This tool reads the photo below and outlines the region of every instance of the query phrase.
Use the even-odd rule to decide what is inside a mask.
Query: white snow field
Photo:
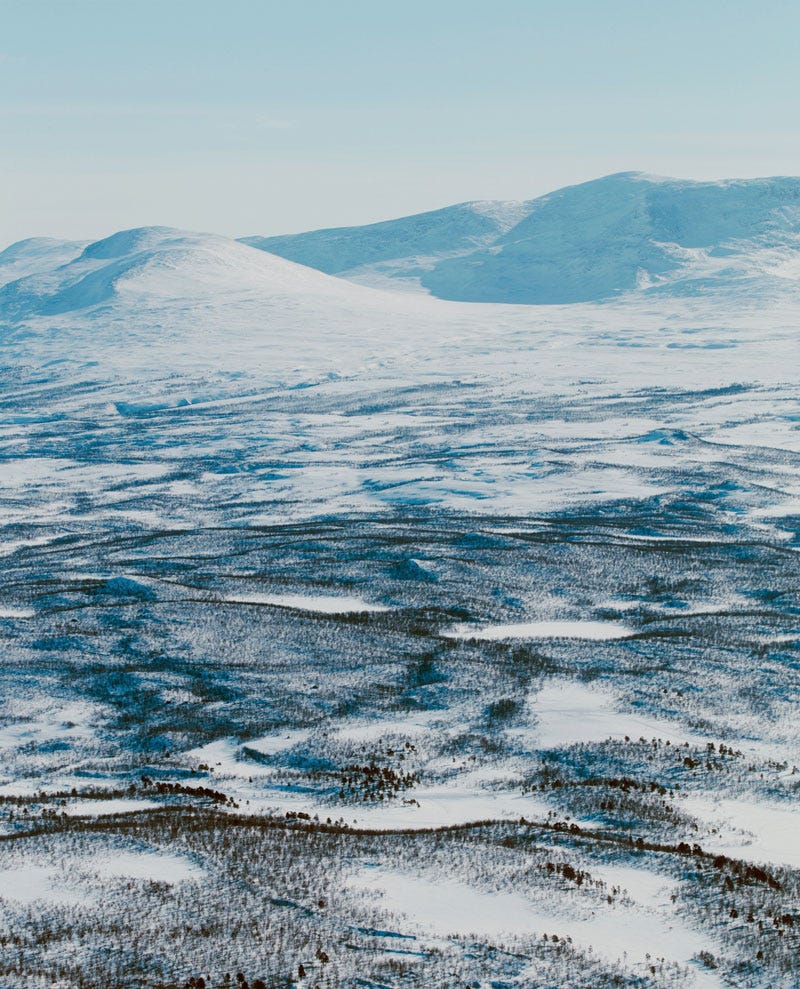
[[[96,800],[84,800],[77,803],[67,805],[63,812],[68,816],[86,815],[93,816],[99,816],[121,814],[152,809],[159,805],[152,801],[130,800],[119,798]]]
[[[34,904],[42,901],[54,903],[76,904],[84,900],[86,894],[82,891],[65,886],[63,878],[55,868],[27,863],[19,867],[0,870],[0,901],[5,900],[25,904]]]
[[[776,806],[750,799],[720,798],[707,795],[690,795],[683,803],[705,825],[708,832],[705,842],[715,852],[755,862],[767,862],[796,869],[800,868],[800,807],[795,803]]]
[[[648,891],[654,887],[653,877],[646,874],[640,879],[645,896],[605,912],[574,903],[565,909],[549,900],[534,903],[519,892],[483,890],[445,877],[421,874],[409,875],[389,870],[365,868],[349,878],[350,888],[369,893],[380,907],[398,916],[400,932],[445,936],[460,932],[471,935],[497,938],[506,935],[553,934],[568,935],[577,946],[615,961],[624,959],[640,965],[652,957],[672,958],[685,965],[691,965],[685,984],[711,988],[725,985],[716,975],[692,964],[692,958],[705,947],[703,940],[675,914],[674,909],[661,912],[657,909],[669,903],[669,897],[656,896],[655,910],[648,901]],[[638,892],[636,870],[627,870],[621,875]]]
[[[466,625],[455,626],[444,634],[449,637],[485,640],[562,638],[601,641],[619,639],[635,634],[633,629],[619,623],[607,623],[592,621],[541,621],[533,622],[492,625],[481,628],[472,628]]]
[[[150,851],[128,851],[118,850],[112,857],[96,859],[89,867],[99,875],[105,877],[153,880],[171,884],[203,878],[203,871],[192,862],[182,857]]]
[[[370,227],[243,241],[155,226],[120,232],[92,244],[26,240],[0,253],[0,560],[0,986],[182,986],[228,986],[239,972],[270,985],[674,989],[693,987],[797,989],[800,942],[800,635],[800,398],[800,179],[690,183],[625,173],[520,204],[473,203]]]
[[[93,885],[97,879],[155,881],[171,885],[201,879],[204,873],[192,862],[178,856],[151,851],[115,849],[113,856],[66,860],[59,865],[30,862],[12,867],[0,868],[0,917],[4,901],[13,904],[48,904],[101,908]]]
[[[539,746],[545,749],[581,742],[603,741],[608,738],[640,737],[669,739],[674,744],[689,740],[706,742],[679,725],[667,721],[619,710],[619,700],[607,686],[554,681],[531,695],[528,701],[528,707],[536,722],[533,730]]]

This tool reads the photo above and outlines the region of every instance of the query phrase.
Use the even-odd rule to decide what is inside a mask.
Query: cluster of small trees
[[[365,801],[378,801],[389,800],[398,796],[401,792],[412,788],[419,780],[418,773],[398,771],[389,766],[379,766],[372,760],[369,764],[347,766],[341,771],[340,780],[339,798],[343,800],[356,798]]]
[[[721,855],[697,858],[695,867],[680,888],[681,905],[699,927],[708,929],[724,945],[727,971],[743,985],[767,984],[795,989],[800,955],[800,875],[796,870],[758,865]],[[717,956],[715,965],[721,964]]]
[[[156,781],[146,775],[141,775],[141,782],[146,792],[151,792],[161,795],[180,795],[208,800],[216,804],[236,808],[240,805],[225,793],[206,786],[191,786],[177,782],[165,781]]]
[[[248,979],[242,971],[236,973],[235,978],[232,977],[230,972],[226,972],[219,981],[213,983],[204,976],[191,977],[182,985],[180,989],[268,989],[267,984],[262,978],[256,978]]]

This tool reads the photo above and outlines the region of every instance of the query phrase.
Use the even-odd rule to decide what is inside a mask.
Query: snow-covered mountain
[[[344,280],[370,287],[411,289],[451,301],[550,304],[599,301],[631,293],[683,295],[795,292],[800,284],[800,178],[784,178],[692,182],[628,172],[566,188],[526,202],[473,202],[382,223],[277,237],[248,237],[237,243],[226,238],[156,227],[124,231],[92,244],[36,238],[14,244],[0,254],[0,311],[6,318],[53,315],[157,297],[172,302],[237,295],[332,299],[369,308],[367,296],[342,284]],[[340,278],[324,278],[310,269]]]
[[[58,244],[27,242],[10,247],[0,258],[20,256],[26,243],[29,272],[0,288],[0,309],[7,314],[25,316],[59,314],[91,310],[99,306],[135,305],[145,300],[164,299],[172,303],[246,294],[341,299],[353,294],[353,290],[310,269],[252,249],[224,237],[181,231],[166,227],[146,227],[120,232],[79,249],[69,244]]]
[[[464,256],[493,244],[522,220],[529,211],[531,204],[522,202],[474,201],[438,210],[363,226],[319,230],[295,235],[243,238],[244,243],[311,267],[369,285],[418,288],[420,276],[444,259]]]
[[[694,182],[626,172],[566,188],[534,200],[517,203],[472,203],[374,225],[271,238],[248,238],[248,243],[310,266],[368,284],[421,288],[440,298],[460,301],[550,304],[598,301],[634,291],[691,295],[712,291],[795,290],[800,279],[800,178],[784,178]]]
[[[68,263],[77,257],[88,244],[84,242],[75,242],[39,237],[19,241],[0,252],[0,285]]]
[[[102,361],[104,366],[130,373],[133,368],[155,370],[179,363],[180,367],[251,368],[261,365],[284,381],[293,369],[362,360],[365,353],[380,352],[380,340],[408,341],[416,322],[414,312],[427,312],[426,326],[437,321],[426,298],[389,296],[316,271],[218,235],[182,231],[166,227],[148,227],[122,231],[89,245],[26,241],[3,252],[9,264],[30,272],[0,287],[0,318],[7,357],[15,349],[24,360]],[[384,328],[396,328],[402,313],[404,333],[382,332]]]

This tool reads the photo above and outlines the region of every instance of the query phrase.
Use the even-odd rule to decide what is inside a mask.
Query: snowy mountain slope
[[[84,242],[63,241],[51,238],[30,238],[13,244],[0,253],[0,286],[7,283],[41,271],[49,270],[56,266],[67,263],[75,259],[88,244]]]
[[[640,288],[661,287],[679,294],[696,290],[698,282],[730,288],[755,278],[766,280],[797,279],[800,269],[787,266],[800,261],[800,179],[787,178],[703,183],[654,178],[636,173],[625,173],[559,191],[536,202],[529,215],[488,249],[474,252],[466,259],[446,259],[422,277],[423,284],[440,297],[486,302],[563,303],[598,300]]]
[[[398,219],[361,226],[320,230],[296,235],[244,238],[243,242],[319,270],[369,284],[381,284],[386,279],[418,282],[419,275],[444,258],[463,255],[492,244],[527,215],[529,204],[523,202],[475,201]]]
[[[37,255],[37,271],[7,284],[0,291],[0,309],[11,316],[54,315],[159,298],[174,303],[180,300],[259,293],[275,296],[309,296],[342,299],[354,293],[347,287],[316,272],[215,235],[190,233],[163,227],[148,227],[121,232],[89,245],[65,264],[49,263],[51,252],[47,250]]]
[[[0,287],[0,317],[7,352],[17,347],[30,361],[36,354],[43,360],[68,356],[73,361],[95,359],[129,373],[134,366],[153,369],[177,358],[182,364],[212,361],[215,366],[246,367],[263,360],[275,375],[300,367],[317,351],[328,357],[334,352],[357,359],[361,353],[358,343],[395,335],[380,329],[395,325],[402,312],[407,332],[396,339],[405,347],[408,329],[420,321],[413,313],[430,312],[430,303],[423,298],[402,299],[357,286],[223,237],[156,227],[122,231],[90,245],[64,264],[60,255],[53,260],[48,245],[30,259],[37,271]]]
[[[795,291],[800,277],[800,178],[779,178],[698,182],[662,178],[629,171],[563,189],[535,200],[505,206],[491,224],[473,203],[376,225],[264,239],[250,238],[247,242],[311,266],[364,283],[421,287],[439,298],[462,301],[537,304],[556,304],[596,301],[637,290],[685,295],[716,291]]]

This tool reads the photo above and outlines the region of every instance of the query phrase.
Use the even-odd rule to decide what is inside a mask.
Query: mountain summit
[[[366,284],[423,289],[440,298],[476,302],[548,304],[600,301],[636,290],[691,295],[718,290],[727,292],[766,286],[776,289],[795,285],[800,277],[800,178],[785,177],[699,182],[627,172],[572,186],[533,200],[516,203],[466,203],[427,213],[365,226],[324,230],[281,237],[245,239],[248,244],[320,270]]]
[[[126,312],[149,303],[172,306],[245,297],[267,300],[321,297],[333,303],[360,291],[340,281],[221,236],[183,231],[165,227],[146,227],[118,232],[86,246],[34,241],[20,242],[0,254],[0,277],[3,259],[26,273],[0,287],[0,311],[6,318],[55,315],[123,306]]]

